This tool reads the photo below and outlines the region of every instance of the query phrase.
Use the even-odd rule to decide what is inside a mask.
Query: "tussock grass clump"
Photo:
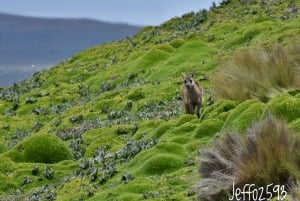
[[[241,102],[251,98],[255,98],[263,102],[266,102],[278,94],[291,88],[300,88],[300,60],[298,55],[300,54],[300,44],[288,48],[284,48],[279,45],[274,46],[269,49],[270,50],[262,49],[251,50],[249,49],[237,54],[231,59],[220,66],[218,71],[214,74],[213,83],[214,84],[217,98],[223,98]]]
[[[293,186],[292,193],[293,201],[299,201],[300,199],[300,191],[299,180],[298,180],[294,183],[297,183]]]
[[[269,115],[265,120],[256,124],[248,130],[247,135],[239,135],[230,133],[226,133],[223,138],[218,140],[212,148],[204,149],[201,152],[201,165],[199,172],[203,178],[198,185],[198,192],[200,200],[208,201],[215,200],[228,200],[232,195],[232,187],[234,182],[236,187],[242,188],[246,184],[255,184],[255,188],[265,187],[270,184],[277,185],[284,185],[287,192],[290,185],[298,176],[295,170],[299,169],[300,138],[289,129],[286,123]],[[275,192],[273,192],[275,197]]]

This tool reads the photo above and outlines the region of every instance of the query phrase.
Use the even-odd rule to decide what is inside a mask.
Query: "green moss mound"
[[[26,162],[41,163],[45,163],[50,164],[65,160],[69,160],[72,159],[72,155],[70,151],[66,145],[57,137],[52,135],[38,134],[29,138],[20,144],[15,147],[14,149],[7,153],[8,157],[12,158],[13,161],[18,162]]]
[[[206,119],[208,120],[204,120],[195,130],[193,137],[198,139],[199,138],[207,137],[215,135],[218,131],[220,131],[224,123],[222,120],[218,119]]]
[[[169,44],[175,48],[178,48],[182,46],[183,44],[184,46],[185,41],[182,39],[178,39],[174,40]]]
[[[190,132],[194,131],[197,126],[198,125],[194,122],[188,122],[184,124],[183,124],[178,127],[175,128],[170,132],[174,135],[186,134]]]
[[[282,94],[273,99],[268,103],[268,107],[267,109],[276,116],[282,118],[286,119],[289,122],[291,122],[296,119],[300,117],[300,97],[297,96],[293,97],[292,95],[288,94]]]
[[[161,142],[153,148],[149,150],[143,152],[131,161],[128,167],[136,173],[143,175],[155,175],[172,172],[184,166],[184,160],[187,156],[187,152],[182,145],[174,142],[167,142],[163,143]]]
[[[158,139],[165,133],[171,129],[173,128],[173,122],[166,122],[160,125],[156,128],[153,131],[150,136],[152,137],[150,138]]]
[[[225,100],[221,100],[209,107],[206,107],[203,111],[201,115],[201,119],[216,118],[222,119],[225,120],[229,113],[229,111],[235,108],[237,104],[235,101]]]
[[[113,197],[115,198],[109,198],[111,197],[106,194],[108,193],[102,193],[93,197],[88,200],[90,201],[99,201],[116,200],[120,200],[124,201],[127,200],[129,201],[142,200],[143,194],[144,193],[148,191],[150,191],[155,188],[148,180],[144,181],[144,180],[141,181],[137,179],[137,180],[134,181],[137,183],[128,183],[125,185],[120,185],[114,188]]]
[[[265,109],[265,104],[262,103],[256,100],[248,100],[238,105],[235,109],[231,111],[224,124],[223,129],[228,130],[234,131],[241,132],[245,131],[249,126],[260,119]]]
[[[160,153],[166,153],[175,154],[179,156],[183,156],[183,158],[186,154],[186,152],[183,147],[183,146],[177,143],[171,142],[168,142],[164,143],[159,143],[156,147],[157,152]]]
[[[164,173],[169,173],[178,169],[184,166],[184,163],[181,158],[171,154],[157,154],[146,161],[141,167],[139,171],[141,173],[148,175],[160,175]]]
[[[156,48],[160,50],[164,50],[165,52],[172,53],[174,51],[174,47],[173,47],[170,45],[160,44],[159,46],[158,44]]]
[[[183,115],[182,115],[176,123],[176,126],[179,126],[183,124],[191,121],[196,119],[196,116],[187,114]]]

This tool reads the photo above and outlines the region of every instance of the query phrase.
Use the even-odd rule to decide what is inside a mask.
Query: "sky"
[[[212,4],[213,1],[217,3],[221,0],[0,0],[0,12],[23,15],[27,16],[48,17],[57,18],[55,17],[70,18],[88,18],[111,22],[119,22],[137,25],[158,25],[174,17],[179,17],[184,14],[192,11],[196,12],[204,8],[208,9]]]

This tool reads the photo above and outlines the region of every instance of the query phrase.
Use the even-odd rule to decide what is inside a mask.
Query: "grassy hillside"
[[[0,200],[67,200],[197,200],[195,185],[201,179],[198,173],[199,165],[199,149],[210,146],[214,139],[226,131],[239,132],[244,133],[254,122],[263,119],[270,110],[277,116],[286,119],[290,128],[300,132],[300,92],[296,89],[288,89],[266,101],[262,102],[256,99],[240,100],[214,99],[214,86],[211,80],[215,72],[222,63],[245,49],[268,48],[277,43],[284,47],[299,40],[300,28],[299,19],[300,1],[225,1],[219,7],[184,15],[170,20],[158,27],[146,27],[134,37],[88,49],[77,54],[47,71],[37,73],[30,79],[0,91],[0,195]],[[181,73],[195,71],[198,79],[204,88],[204,102],[200,119],[183,113],[181,94]]]

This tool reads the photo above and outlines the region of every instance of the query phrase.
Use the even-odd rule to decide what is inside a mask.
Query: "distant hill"
[[[29,75],[35,70],[51,66],[59,62],[84,49],[104,43],[122,39],[135,34],[141,29],[141,27],[124,24],[116,24],[87,19],[57,19],[37,18],[20,16],[0,13],[0,86],[7,85],[23,79]]]

